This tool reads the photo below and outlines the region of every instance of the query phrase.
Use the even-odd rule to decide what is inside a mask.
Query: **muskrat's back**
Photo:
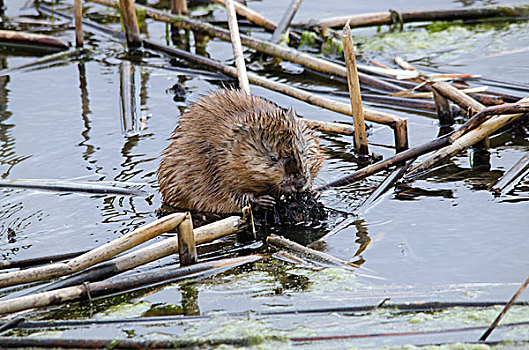
[[[239,212],[243,207],[265,196],[278,196],[284,193],[298,192],[309,188],[321,167],[323,156],[317,139],[307,125],[295,115],[294,111],[284,109],[265,99],[248,95],[236,90],[219,90],[202,98],[181,116],[179,125],[174,131],[169,145],[165,150],[158,171],[160,189],[164,202],[172,206],[206,212],[229,213]]]

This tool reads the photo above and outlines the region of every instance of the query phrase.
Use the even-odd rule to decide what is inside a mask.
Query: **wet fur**
[[[303,190],[309,188],[321,167],[323,156],[317,139],[309,128],[296,116],[294,111],[281,108],[275,104],[262,98],[247,95],[237,90],[219,90],[211,94],[203,97],[181,116],[179,126],[174,130],[169,146],[165,149],[158,171],[160,189],[164,202],[174,207],[191,209],[204,212],[231,213],[239,212],[243,207],[256,200],[258,196],[266,194],[273,195]]]

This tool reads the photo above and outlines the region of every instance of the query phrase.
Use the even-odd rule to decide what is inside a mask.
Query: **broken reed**
[[[349,27],[348,23],[343,27],[342,39],[344,50],[344,56],[348,73],[347,75],[348,87],[350,96],[351,108],[353,116],[355,132],[354,135],[354,142],[357,153],[361,156],[365,156],[369,155],[369,152],[365,127],[361,93],[356,64],[355,53],[350,27]]]
[[[281,58],[333,76],[347,77],[347,69],[340,65],[303,53],[291,48],[285,48],[268,42],[244,35],[240,35],[241,43],[260,52]],[[137,9],[144,11],[149,17],[188,29],[199,31],[226,41],[231,40],[229,31],[215,26],[182,16],[173,16],[164,12],[144,6],[136,5]],[[408,148],[407,123],[405,119],[386,113],[364,109],[364,115],[366,120],[388,125],[394,129],[397,152]],[[352,115],[350,105],[338,102],[329,103],[320,97],[301,90],[288,87],[284,84],[268,81],[266,87],[285,93],[288,89],[290,95],[307,102],[327,108],[333,105],[335,111],[344,114]],[[149,48],[161,50],[167,53],[177,54],[200,64],[207,62],[211,64],[207,65],[231,76],[236,76],[233,72],[229,72],[231,68],[214,61],[196,57],[187,53],[148,41]],[[359,74],[359,79],[361,83],[385,89],[392,92],[405,90],[403,88],[364,74]],[[117,2],[111,0],[89,0],[106,6],[115,7]],[[255,75],[253,83],[263,86],[263,79]],[[250,81],[252,77],[248,74]]]
[[[123,22],[125,29],[128,47],[133,49],[141,46],[141,41],[136,13],[134,5],[133,0],[119,0],[120,10],[122,16]]]

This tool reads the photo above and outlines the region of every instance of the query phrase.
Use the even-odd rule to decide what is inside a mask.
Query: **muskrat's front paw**
[[[264,195],[260,196],[255,199],[255,204],[256,202],[257,206],[261,207],[265,209],[269,209],[273,207],[276,203],[275,199],[272,196],[268,195]]]

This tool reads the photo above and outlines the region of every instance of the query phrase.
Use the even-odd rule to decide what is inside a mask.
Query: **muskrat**
[[[275,204],[275,199],[286,193],[295,193],[309,189],[321,167],[324,157],[317,138],[303,120],[297,117],[292,109],[285,109],[263,98],[248,95],[240,91],[223,89],[204,96],[185,113],[181,116],[179,124],[173,132],[170,143],[164,152],[158,171],[159,189],[165,203],[173,207],[191,209],[201,212],[230,213],[239,212],[250,203],[267,209]]]

